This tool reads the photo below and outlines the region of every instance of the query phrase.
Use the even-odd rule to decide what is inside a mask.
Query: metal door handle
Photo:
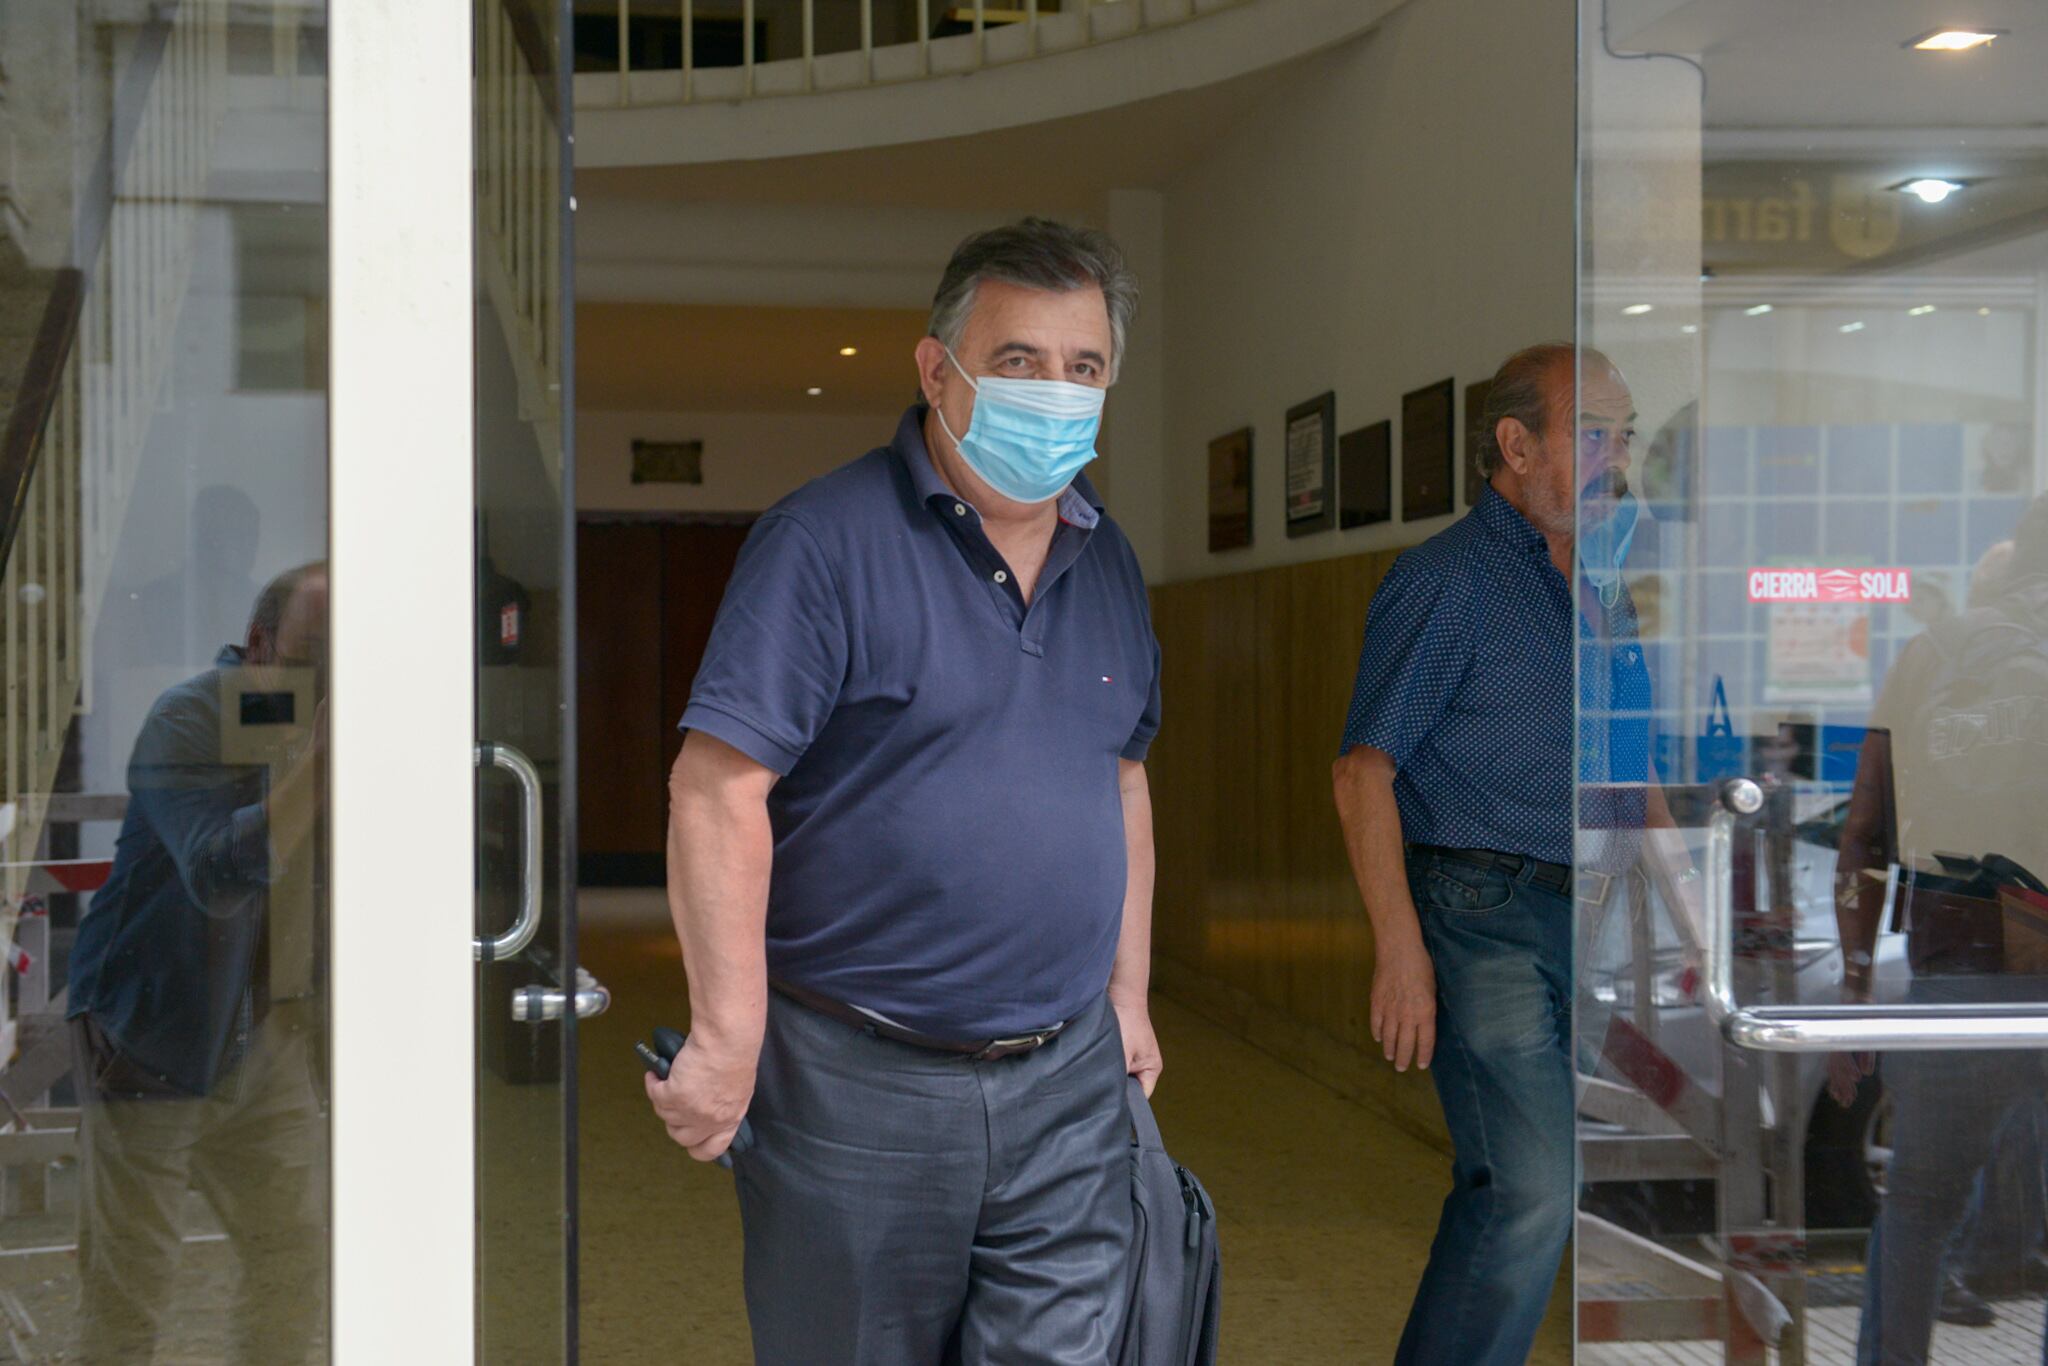
[[[560,1019],[570,1009],[578,1019],[590,1018],[607,1010],[611,1002],[610,991],[580,965],[576,970],[577,988],[573,995],[557,988],[530,986],[513,992],[511,1007],[513,1019],[522,1022],[535,1022]]]
[[[484,963],[519,955],[532,941],[539,930],[543,904],[542,819],[542,785],[537,769],[522,752],[505,744],[484,743],[476,748],[476,765],[499,767],[512,775],[521,788],[521,858],[519,914],[513,925],[501,935],[480,937],[474,941],[476,960]]]
[[[1702,997],[1706,1011],[1731,1044],[1765,1052],[1924,1051],[2048,1047],[2048,1003],[1984,1005],[1807,1005],[1737,1006],[1733,990],[1733,848],[1737,819],[1760,810],[1765,796],[1757,782],[1744,778],[1726,782],[1709,824],[1705,894],[1706,910]]]

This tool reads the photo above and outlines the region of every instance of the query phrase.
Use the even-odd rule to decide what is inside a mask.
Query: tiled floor
[[[1218,1205],[1225,1270],[1224,1362],[1282,1366],[1388,1362],[1424,1259],[1448,1175],[1443,1155],[1183,1009],[1161,1001],[1154,1009],[1168,1068],[1155,1102],[1170,1148],[1208,1185]],[[739,1231],[729,1178],[721,1169],[694,1164],[668,1141],[646,1107],[630,1042],[657,1023],[681,1023],[685,998],[681,962],[656,895],[604,892],[585,895],[585,962],[614,990],[613,1010],[585,1028],[583,1060],[584,1357],[592,1364],[690,1362],[694,1366],[736,1366],[749,1360],[738,1276]],[[1532,1362],[1555,1366],[1570,1362],[1567,1316],[1560,1296]]]
[[[2039,1300],[2000,1301],[1998,1321],[1986,1329],[1937,1325],[1929,1361],[1941,1366],[2031,1366],[2042,1361],[2043,1307]],[[1582,1366],[1721,1366],[1724,1360],[1720,1345],[1708,1343],[1668,1343],[1664,1344],[1627,1344],[1581,1347],[1578,1360]],[[1859,1310],[1845,1306],[1810,1309],[1806,1360],[1809,1366],[1850,1366],[1855,1360]],[[1769,1357],[1773,1366],[1782,1360],[1774,1351]]]

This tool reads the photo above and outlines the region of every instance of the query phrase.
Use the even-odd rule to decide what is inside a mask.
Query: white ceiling
[[[1873,129],[2031,129],[2048,134],[2048,7],[2036,0],[1748,0],[1607,0],[1611,41],[1617,50],[1687,53],[1698,57],[1706,70],[1706,122],[1710,129],[1793,128],[1814,130],[1817,136]],[[1903,45],[1932,30],[1961,27],[2011,30],[2011,36],[1983,50],[1957,54],[1920,53]]]

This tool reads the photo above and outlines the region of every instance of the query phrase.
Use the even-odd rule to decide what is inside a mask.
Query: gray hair
[[[1553,341],[1527,347],[1511,355],[1495,373],[1484,403],[1475,461],[1482,476],[1489,479],[1503,466],[1504,459],[1496,431],[1504,418],[1514,418],[1536,436],[1543,436],[1547,425],[1551,395],[1548,383],[1558,366],[1574,367],[1578,350],[1573,343]]]
[[[1139,289],[1116,244],[1105,232],[1030,216],[1016,223],[970,236],[957,247],[944,272],[933,301],[928,333],[952,351],[957,349],[981,282],[991,280],[1024,288],[1063,292],[1093,285],[1100,288],[1106,304],[1111,333],[1110,375],[1113,379],[1120,367],[1129,324],[1135,313]]]

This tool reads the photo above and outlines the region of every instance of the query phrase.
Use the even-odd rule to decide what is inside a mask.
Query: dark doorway
[[[578,539],[578,760],[581,782],[579,877],[585,886],[658,885],[662,882],[667,809],[666,776],[681,743],[675,724],[682,714],[716,611],[753,517],[675,520],[599,517],[582,519]]]

